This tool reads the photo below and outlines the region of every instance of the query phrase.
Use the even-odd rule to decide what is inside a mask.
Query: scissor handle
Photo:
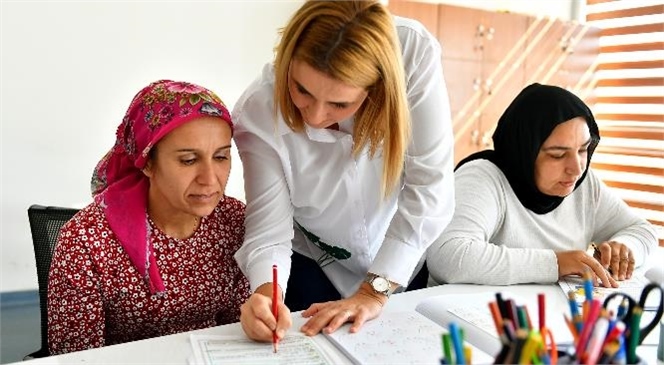
[[[652,290],[658,290],[660,294],[659,303],[655,316],[651,322],[640,330],[639,346],[651,331],[657,326],[661,319],[664,313],[664,288],[659,284],[652,282],[645,286],[642,292],[638,303],[641,308],[645,308],[646,300]]]
[[[628,306],[627,310],[623,316],[619,319],[628,324],[631,317],[632,312],[634,308],[638,303],[633,297],[623,292],[617,291],[609,294],[605,297],[603,304],[603,308],[608,308],[610,302],[615,298],[622,298],[628,300]]]

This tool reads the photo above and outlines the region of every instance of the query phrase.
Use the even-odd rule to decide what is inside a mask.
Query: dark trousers
[[[291,311],[298,311],[307,309],[311,304],[342,299],[340,294],[332,284],[318,264],[313,260],[293,251],[292,257],[291,270],[285,299],[285,303]],[[420,289],[426,287],[428,278],[428,270],[425,262],[422,268],[408,286],[405,291]]]

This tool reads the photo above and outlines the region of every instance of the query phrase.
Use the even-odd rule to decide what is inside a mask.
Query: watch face
[[[380,277],[375,277],[372,282],[372,286],[376,291],[381,292],[386,292],[389,290],[390,286],[389,282],[384,278]]]

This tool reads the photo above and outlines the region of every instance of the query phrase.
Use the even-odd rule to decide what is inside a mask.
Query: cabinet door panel
[[[450,104],[453,117],[463,109],[467,109],[471,112],[475,110],[479,97],[480,90],[481,68],[480,62],[454,59],[442,59],[444,77],[450,98]],[[470,109],[469,103],[476,106]]]
[[[506,108],[524,87],[525,70],[522,66],[512,68],[509,66],[505,67],[501,62],[494,62],[486,61],[482,63],[482,97],[480,113],[483,114],[487,113],[501,115]]]
[[[439,39],[443,48],[443,58],[450,59],[481,60],[482,55],[480,49],[479,37],[477,37],[478,27],[483,18],[485,18],[484,12],[473,9],[447,5],[439,5],[438,11],[439,17],[438,39]]]
[[[481,65],[479,61],[452,59],[444,58],[442,62],[445,81],[449,93],[455,139],[455,162],[477,150],[477,136],[479,132],[478,127],[479,119],[476,113],[481,97],[481,92],[479,82],[481,75]]]
[[[492,12],[477,10],[484,14],[480,19],[485,18],[486,20],[482,21],[478,24],[482,47],[482,61],[499,62],[507,59],[508,56],[513,59],[522,55],[527,41],[526,32],[528,21],[526,15],[509,13]]]
[[[406,1],[390,1],[388,5],[388,9],[392,14],[408,18],[415,19],[422,23],[431,33],[439,39],[437,32],[438,32],[438,15],[437,4]]]
[[[562,60],[566,57],[565,52],[566,39],[571,35],[570,29],[562,22],[551,19],[540,19],[530,18],[530,25],[533,29],[528,40],[530,50],[525,61],[526,84],[530,84],[535,82],[548,84],[559,77],[558,69]]]

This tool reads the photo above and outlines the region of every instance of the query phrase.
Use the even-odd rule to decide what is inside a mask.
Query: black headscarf
[[[575,95],[560,87],[535,83],[524,88],[508,107],[500,118],[493,136],[494,150],[484,150],[471,155],[460,161],[455,170],[467,162],[478,159],[486,159],[498,166],[509,182],[512,189],[523,206],[538,214],[545,214],[553,210],[563,201],[564,197],[552,196],[540,192],[536,186],[534,176],[535,163],[541,147],[557,125],[578,117],[586,118],[592,140],[588,148],[586,169],[576,184],[575,190],[585,179],[592,155],[600,139],[598,127],[591,111],[585,103]]]

